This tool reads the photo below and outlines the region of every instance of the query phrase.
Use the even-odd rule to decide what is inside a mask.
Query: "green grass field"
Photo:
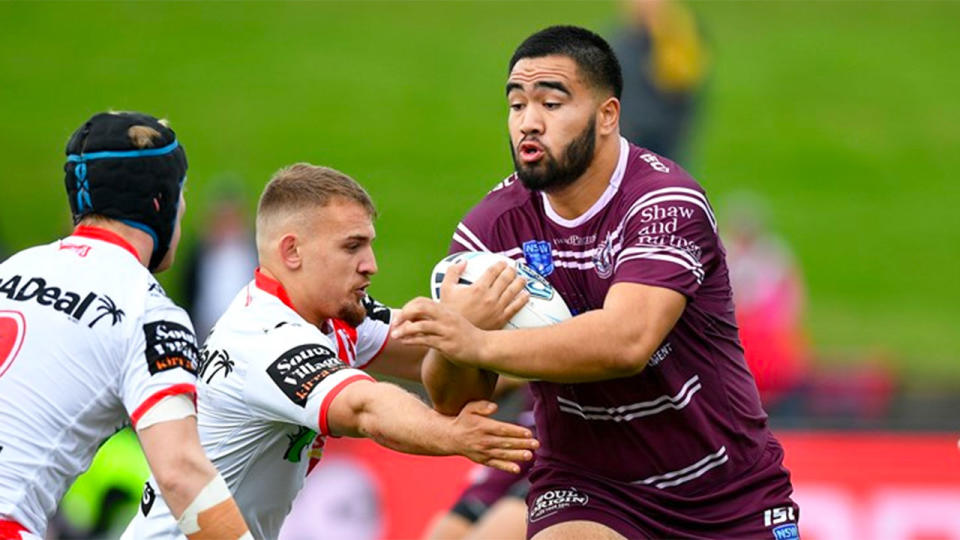
[[[521,38],[546,25],[564,22],[586,25],[609,36],[618,18],[615,4],[598,2],[222,3],[69,3],[0,3],[0,164],[0,240],[15,249],[50,240],[69,228],[62,182],[63,147],[69,133],[92,113],[106,108],[142,110],[170,118],[190,157],[187,241],[203,226],[203,204],[212,178],[229,172],[244,178],[252,202],[273,170],[297,160],[342,168],[366,185],[380,206],[377,247],[381,273],[374,281],[373,294],[393,304],[426,292],[426,277],[460,216],[510,170],[502,93],[508,57]],[[713,47],[713,73],[692,169],[714,199],[745,188],[769,197],[775,227],[792,243],[805,270],[811,299],[808,323],[815,345],[832,357],[852,362],[863,350],[889,353],[914,387],[960,386],[960,284],[960,190],[949,171],[960,169],[960,75],[955,67],[959,41],[960,2],[707,2],[693,4],[706,25]],[[164,281],[176,293],[178,276],[171,274]]]

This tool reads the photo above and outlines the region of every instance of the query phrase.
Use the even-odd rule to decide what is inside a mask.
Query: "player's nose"
[[[375,256],[371,248],[364,257],[362,257],[358,266],[358,272],[362,274],[369,275],[375,274],[378,270],[378,268]]]
[[[526,106],[523,110],[520,116],[519,123],[520,130],[524,135],[539,134],[543,132],[543,118],[538,107],[530,106]]]

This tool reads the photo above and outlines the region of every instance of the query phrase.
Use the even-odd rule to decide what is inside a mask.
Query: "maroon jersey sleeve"
[[[500,247],[493,237],[490,226],[497,221],[503,210],[497,203],[497,196],[504,186],[510,186],[504,181],[496,187],[458,223],[453,233],[448,252],[450,254],[466,251],[476,251],[497,252]]]
[[[702,191],[693,184],[689,188],[685,185],[663,187],[649,191],[636,199],[625,214],[622,224],[622,243],[614,262],[613,282],[631,282],[673,289],[692,299],[717,257],[717,236],[716,221],[711,207]]]

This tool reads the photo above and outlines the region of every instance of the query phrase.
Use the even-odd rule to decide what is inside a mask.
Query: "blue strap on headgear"
[[[179,146],[179,142],[175,139],[170,144],[157,148],[121,151],[102,151],[67,155],[67,161],[75,163],[74,174],[77,180],[77,213],[84,212],[85,207],[92,208],[92,203],[89,191],[90,189],[86,163],[88,161],[103,159],[131,158],[161,156],[171,153]],[[147,233],[153,238],[155,251],[160,249],[158,237],[153,229],[141,223],[128,220],[120,220],[123,222]],[[180,181],[182,186],[184,179]]]
[[[67,155],[67,161],[81,163],[88,161],[100,159],[115,158],[150,157],[164,155],[170,153],[180,145],[175,138],[174,141],[167,145],[159,148],[153,148],[123,151],[101,151],[88,153],[74,154]]]
[[[85,161],[79,161],[74,169],[74,174],[76,178],[77,188],[77,212],[79,213],[84,211],[84,206],[85,204],[92,207],[89,191],[89,182],[86,176],[87,168]]]

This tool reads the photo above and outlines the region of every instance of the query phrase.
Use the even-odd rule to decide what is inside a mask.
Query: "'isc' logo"
[[[764,515],[764,526],[769,527],[776,525],[772,530],[775,540],[789,540],[799,538],[799,532],[796,523],[796,517],[795,508],[791,506],[785,507],[778,507],[765,510]]]

